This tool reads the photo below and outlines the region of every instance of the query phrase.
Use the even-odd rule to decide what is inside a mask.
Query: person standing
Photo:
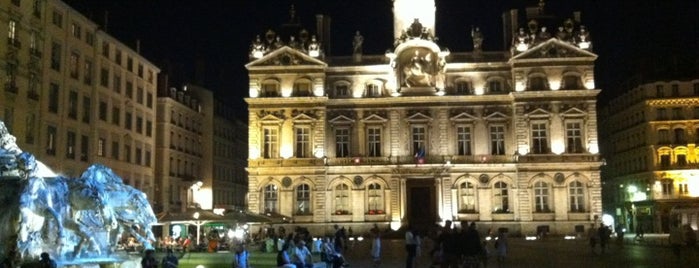
[[[152,249],[147,249],[146,251],[145,249],[145,254],[141,261],[141,264],[142,268],[157,268],[158,264],[158,263],[154,256],[155,251]],[[42,254],[42,261],[43,259],[43,252]],[[48,254],[45,255],[48,257]],[[55,268],[55,264],[53,267]]]
[[[415,267],[415,258],[417,255],[418,240],[417,235],[409,223],[406,228],[405,239],[405,245],[407,253],[406,268],[411,268]]]
[[[591,248],[592,253],[595,253],[595,250],[597,242],[599,235],[598,236],[598,231],[595,227],[593,223],[588,230],[588,234],[589,244]]]
[[[245,244],[241,243],[237,245],[232,265],[233,268],[249,268],[249,253],[245,248]]]
[[[446,268],[457,268],[458,266],[460,251],[459,243],[454,232],[452,228],[452,221],[447,220],[444,227],[442,231],[438,237],[437,242],[442,251],[442,261],[439,267]]]
[[[505,261],[507,256],[508,248],[508,243],[507,234],[503,228],[498,229],[498,234],[497,239],[495,243],[495,248],[497,259],[498,267],[505,267]]]
[[[602,254],[605,253],[606,248],[610,237],[611,231],[607,225],[601,224],[600,228],[598,230],[599,242]]]
[[[179,262],[177,257],[174,255],[174,251],[170,248],[167,248],[167,252],[166,256],[163,257],[161,264],[163,268],[174,268],[178,267]]]
[[[381,262],[380,256],[381,252],[381,241],[380,232],[376,229],[372,229],[372,241],[370,254],[372,259],[373,265],[373,267],[379,267]]]
[[[305,241],[301,240],[296,243],[296,247],[291,257],[292,263],[296,265],[297,268],[313,268],[313,259],[311,253],[305,245]]]

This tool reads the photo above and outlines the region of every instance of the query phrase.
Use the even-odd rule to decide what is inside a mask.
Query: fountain
[[[13,259],[16,264],[30,264],[38,261],[41,253],[46,252],[61,266],[94,266],[129,262],[133,262],[127,253],[116,249],[117,244],[123,233],[128,232],[146,248],[152,248],[151,241],[155,240],[150,228],[157,220],[145,194],[139,190],[123,183],[122,179],[106,166],[96,164],[91,166],[78,178],[66,178],[55,173],[29,153],[23,151],[17,146],[15,137],[10,134],[2,121],[0,121],[0,201],[3,205],[0,209],[0,255],[3,259],[8,258]]]

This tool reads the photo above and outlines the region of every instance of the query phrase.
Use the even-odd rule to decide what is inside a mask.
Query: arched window
[[[273,80],[268,80],[270,81],[264,81],[261,86],[261,92],[260,96],[265,97],[280,97],[281,95],[279,84],[278,82]]]
[[[381,95],[381,88],[378,84],[370,83],[366,85],[366,97],[380,97]]]
[[[549,202],[549,198],[550,192],[549,185],[544,182],[540,181],[535,184],[533,189],[534,191],[534,200],[535,212],[542,213],[550,212]]]
[[[498,181],[493,186],[493,212],[498,213],[509,213],[509,203],[508,186],[506,182]]]
[[[687,140],[686,141],[685,130],[681,128],[676,128],[673,130],[674,134],[674,143],[677,144],[686,144]]]
[[[368,214],[385,214],[384,205],[384,197],[382,188],[380,184],[376,183],[372,183],[367,186],[367,195],[368,201],[367,199],[368,209],[369,209]]]
[[[300,79],[296,81],[295,80],[293,87],[293,92],[292,96],[299,97],[304,97],[311,96],[311,81],[310,81],[306,79]]]
[[[335,214],[339,215],[343,215],[350,214],[350,189],[348,185],[343,183],[336,186],[334,191],[335,203]]]
[[[270,184],[271,185],[267,185],[264,189],[264,211],[267,212],[278,212],[278,189],[276,185]]]
[[[307,184],[302,184],[296,187],[296,215],[304,215],[311,214],[310,205],[311,205],[310,200],[310,186]]]
[[[350,90],[350,83],[345,81],[341,81],[336,83],[335,83],[334,87],[335,91],[335,97],[342,98],[344,98],[351,97]]]
[[[563,80],[561,89],[571,90],[574,89],[581,89],[582,85],[581,80],[579,76],[575,74],[568,74],[564,75],[562,80]]]
[[[490,79],[487,83],[487,93],[490,94],[495,94],[506,93],[502,79]]]
[[[669,144],[670,142],[669,130],[667,129],[659,129],[658,132],[658,144]]]
[[[458,95],[467,95],[472,94],[472,89],[471,85],[469,81],[461,80],[459,80],[455,82],[455,94]]]
[[[545,76],[536,75],[538,76],[533,76],[529,77],[529,90],[532,91],[541,91],[548,90],[547,82]]]
[[[458,193],[459,198],[458,209],[459,213],[476,213],[476,188],[474,184],[470,182],[463,182],[459,184]]]
[[[586,212],[585,204],[584,191],[584,187],[581,182],[576,180],[569,184],[570,212]]]

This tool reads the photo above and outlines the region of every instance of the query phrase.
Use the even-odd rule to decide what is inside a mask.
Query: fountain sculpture
[[[146,248],[150,248],[154,238],[151,227],[157,220],[145,194],[139,190],[123,183],[122,179],[107,167],[97,164],[91,166],[78,178],[67,178],[56,174],[29,153],[23,151],[17,146],[15,137],[10,134],[4,123],[0,120],[0,203],[0,257],[13,259],[18,264],[36,262],[42,252],[47,252],[61,265],[101,264],[122,262],[129,257],[115,249],[122,233],[128,233],[134,237]]]

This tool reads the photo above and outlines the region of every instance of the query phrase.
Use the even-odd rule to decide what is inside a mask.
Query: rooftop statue
[[[150,228],[157,220],[144,193],[126,184],[110,168],[100,165],[92,165],[78,178],[67,178],[55,174],[28,152],[22,152],[14,142],[14,138],[0,120],[0,161],[3,167],[12,169],[11,172],[3,172],[0,178],[0,197],[4,202],[4,206],[0,207],[0,253],[2,257],[13,255],[19,264],[37,261],[42,252],[48,252],[59,264],[68,265],[87,263],[111,263],[126,259],[126,255],[116,251],[116,245],[121,233],[128,232],[149,249],[154,238]]]

